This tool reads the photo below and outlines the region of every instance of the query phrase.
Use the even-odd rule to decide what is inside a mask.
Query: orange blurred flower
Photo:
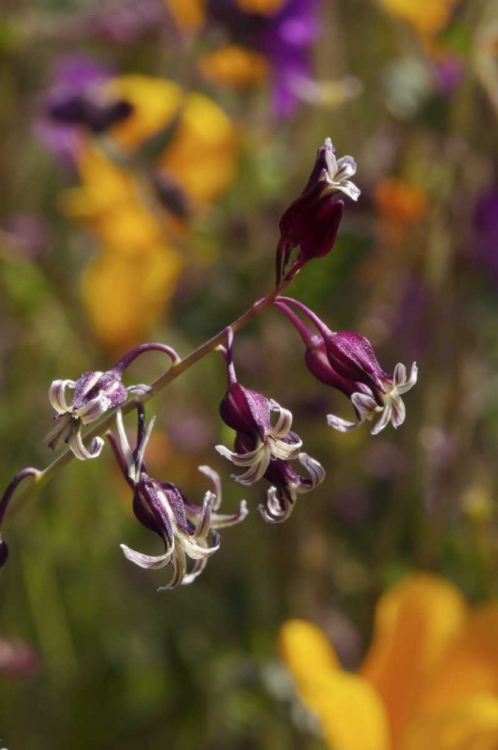
[[[381,4],[387,12],[404,20],[411,24],[422,37],[434,35],[447,25],[450,20],[454,8],[458,0],[429,0],[424,2],[423,0],[380,0]]]
[[[289,620],[281,629],[280,640],[281,653],[295,680],[297,691],[304,704],[318,717],[328,746],[334,750],[494,750],[498,747],[498,604],[487,604],[473,610],[469,608],[458,589],[448,582],[431,575],[413,574],[384,594],[377,605],[373,643],[357,674],[349,674],[341,670],[332,647],[321,630],[307,621]]]

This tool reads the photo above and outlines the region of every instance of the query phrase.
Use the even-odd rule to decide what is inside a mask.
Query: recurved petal
[[[67,380],[55,380],[50,386],[48,395],[51,405],[56,412],[61,415],[66,413],[69,409],[65,395],[65,389],[69,387],[74,389],[76,385],[75,381],[65,379]]]
[[[173,549],[172,549],[160,556],[150,556],[136,551],[121,543],[121,548],[126,558],[138,566],[145,569],[158,569],[164,567],[170,563],[173,553]]]
[[[268,491],[266,503],[258,506],[259,511],[266,522],[271,524],[282,523],[290,517],[294,507],[294,502],[277,491],[276,487],[271,486]]]
[[[297,458],[300,452],[302,445],[302,440],[295,435],[294,434],[295,442],[290,443],[279,439],[269,438],[271,454],[275,457],[284,460],[293,460]]]
[[[418,706],[430,680],[437,674],[447,649],[462,631],[467,617],[466,604],[460,592],[449,582],[427,574],[413,574],[392,588],[380,598],[376,611],[373,644],[359,672],[377,691],[386,707],[392,731],[394,747],[398,747],[400,738]]]
[[[380,419],[379,419],[369,432],[373,435],[375,435],[382,431],[389,423],[391,419],[392,415],[392,401],[388,400],[385,405],[382,411]]]
[[[292,413],[288,410],[281,407],[278,403],[273,400],[270,400],[270,410],[279,412],[276,424],[272,429],[272,435],[278,438],[283,437],[288,434],[292,425],[293,417]]]
[[[331,414],[327,415],[327,424],[340,432],[348,432],[357,428],[361,424],[363,420],[360,420],[356,422],[352,422],[342,419],[335,415]]]
[[[406,369],[404,374],[405,376],[405,380],[401,380],[402,373],[396,372],[401,365],[397,365],[394,375],[394,379],[393,381],[396,386],[397,392],[401,395],[405,393],[415,386],[414,385],[417,383],[418,373],[418,368],[416,363],[413,363],[410,374],[410,376],[407,380],[406,377]]]
[[[246,501],[242,499],[238,512],[234,514],[223,514],[213,513],[211,520],[211,529],[217,529],[227,527],[237,524],[245,519],[249,513]]]
[[[77,459],[82,460],[87,460],[98,457],[100,454],[104,445],[104,441],[102,438],[98,437],[93,438],[88,449],[84,446],[80,430],[78,427],[73,430],[68,440],[68,445]]]
[[[495,750],[498,746],[498,698],[489,692],[469,696],[469,697],[444,709],[423,715],[415,721],[408,731],[407,736],[403,744],[403,750],[426,750],[430,749],[445,750]]]

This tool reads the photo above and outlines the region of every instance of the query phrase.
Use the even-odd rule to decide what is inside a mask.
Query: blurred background
[[[226,513],[245,497],[252,513],[242,525],[224,531],[221,548],[194,585],[156,594],[170,572],[137,569],[120,553],[120,542],[155,555],[160,542],[134,521],[130,494],[107,449],[98,461],[74,462],[39,493],[5,531],[12,555],[0,574],[0,745],[12,750],[171,748],[175,750],[322,750],[326,747],[316,724],[299,704],[275,644],[280,626],[291,616],[316,622],[333,642],[344,667],[355,670],[369,647],[378,595],[411,570],[430,570],[451,581],[475,605],[497,596],[496,453],[498,438],[498,138],[498,2],[442,0],[127,0],[3,0],[0,24],[0,312],[1,484],[26,464],[43,468],[53,457],[42,441],[53,419],[46,391],[53,380],[107,367],[139,341],[164,341],[185,355],[270,291],[280,215],[305,186],[318,146],[330,135],[339,155],[351,154],[358,164],[359,203],[348,202],[337,243],[328,257],[311,262],[289,289],[336,330],[355,330],[371,339],[383,367],[391,373],[398,362],[419,364],[419,385],[406,396],[407,421],[396,433],[391,426],[373,438],[366,427],[345,435],[326,427],[326,413],[354,416],[348,399],[312,378],[304,366],[302,342],[280,312],[271,309],[236,336],[235,353],[239,380],[291,409],[306,451],[323,463],[328,477],[314,493],[301,497],[288,523],[267,527],[256,510],[268,487],[243,487],[230,480],[231,467],[213,448],[233,438],[216,411],[226,386],[222,358],[208,356],[146,406],[158,421],[149,451],[149,473],[177,484],[197,503],[208,487],[196,467],[207,463],[222,475]],[[166,368],[161,354],[149,354],[134,364],[126,382],[149,382]]]

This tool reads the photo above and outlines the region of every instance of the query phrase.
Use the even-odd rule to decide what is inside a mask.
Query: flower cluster
[[[176,484],[149,476],[144,456],[154,420],[146,427],[144,400],[207,353],[217,351],[223,354],[227,384],[219,409],[221,420],[235,432],[233,449],[217,444],[216,451],[242,471],[232,477],[241,485],[252,486],[263,480],[270,484],[259,510],[264,520],[272,525],[289,519],[299,495],[313,491],[324,481],[325,471],[319,462],[304,452],[301,438],[292,429],[294,415],[275,400],[238,382],[234,360],[234,332],[271,304],[283,312],[305,343],[305,364],[317,379],[347,395],[358,418],[353,423],[329,414],[328,424],[344,433],[367,421],[373,422],[372,435],[382,431],[390,422],[397,428],[405,420],[405,409],[401,396],[415,385],[418,371],[414,363],[409,376],[403,364],[398,364],[392,375],[381,368],[370,341],[354,332],[332,332],[312,310],[293,298],[281,296],[284,289],[309,260],[326,255],[334,245],[343,208],[339,193],[357,201],[359,190],[350,180],[357,168],[351,156],[337,159],[330,138],[317,152],[315,165],[303,193],[289,207],[280,221],[280,239],[276,253],[277,287],[239,319],[182,361],[174,349],[162,343],[145,343],[134,347],[107,371],[86,372],[76,380],[62,379],[52,382],[48,396],[55,413],[55,424],[44,441],[53,450],[65,443],[78,460],[98,458],[104,445],[102,434],[115,420],[116,430],[105,432],[122,474],[132,492],[133,510],[138,521],[161,538],[164,549],[161,555],[151,556],[121,545],[127,559],[146,570],[173,565],[172,580],[161,589],[190,583],[203,571],[209,558],[220,548],[219,529],[241,523],[248,513],[244,500],[235,514],[220,514],[221,486],[219,475],[206,465],[198,468],[213,484],[200,505],[193,504]],[[152,387],[142,384],[126,386],[122,379],[129,366],[141,355],[152,350],[167,354],[172,366]],[[16,474],[0,501],[0,526],[18,484],[28,476],[39,482],[44,473],[29,467]],[[127,400],[134,395],[138,422],[136,446],[131,448],[123,424],[123,414],[134,406]],[[56,108],[59,117],[70,121],[75,111],[88,113],[86,94],[76,95],[65,110]],[[0,536],[0,566],[7,560],[8,548]],[[83,429],[104,417],[85,437]],[[296,260],[289,267],[292,250],[300,247]]]
[[[237,381],[233,359],[233,332],[228,328],[228,347],[225,353],[228,385],[227,391],[220,405],[220,414],[223,421],[236,432],[233,452],[221,445],[215,446],[219,453],[230,460],[238,467],[245,467],[246,471],[234,477],[238,482],[251,486],[263,477],[272,483],[265,503],[258,508],[268,522],[281,522],[289,517],[299,494],[311,491],[323,481],[325,473],[321,465],[301,450],[302,442],[298,435],[291,431],[292,414],[273,400],[256,391],[244,387]],[[290,463],[297,458],[309,474],[309,479],[297,474]],[[272,411],[278,415],[274,425],[271,418]]]

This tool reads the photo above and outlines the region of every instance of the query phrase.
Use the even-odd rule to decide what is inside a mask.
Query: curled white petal
[[[149,556],[136,551],[123,544],[120,545],[126,558],[138,566],[145,569],[158,569],[164,567],[170,563],[173,552],[172,549],[163,555],[157,556]]]
[[[48,394],[51,405],[56,412],[61,415],[67,413],[70,409],[65,396],[65,388],[74,388],[76,384],[75,381],[69,380],[55,380],[50,386]]]

